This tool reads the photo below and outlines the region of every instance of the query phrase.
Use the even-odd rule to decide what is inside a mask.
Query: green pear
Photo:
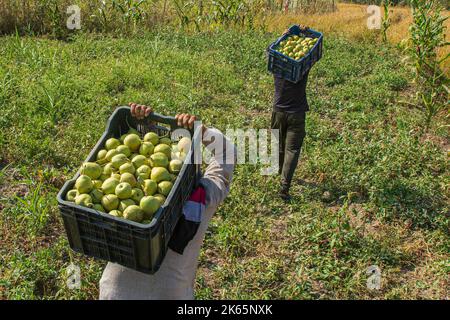
[[[109,194],[113,194],[115,193],[115,189],[116,187],[120,182],[119,180],[112,177],[105,180],[102,185],[102,190],[105,195]]]
[[[166,168],[160,167],[154,167],[151,172],[151,180],[153,180],[158,183],[162,181],[170,181],[171,179],[171,177],[169,173]]]
[[[107,163],[103,168],[103,174],[109,176],[110,176],[114,173],[116,169],[114,167],[112,163]]]
[[[169,181],[163,181],[158,184],[158,193],[163,195],[166,196],[169,194],[173,186],[173,183]]]
[[[121,183],[120,183],[116,186],[115,193],[119,199],[124,200],[124,199],[128,199],[131,197],[132,193],[132,187],[129,183],[123,182]]]
[[[145,156],[141,155],[136,155],[131,161],[135,167],[136,168],[138,168],[145,164],[147,160]]]
[[[150,163],[152,167],[164,167],[166,168],[168,166],[169,162],[168,158],[165,153],[160,152],[156,152],[150,156]]]
[[[111,176],[109,175],[107,175],[103,173],[99,178],[99,179],[102,183]]]
[[[151,168],[150,167],[146,165],[141,165],[136,171],[136,175],[143,180],[145,180],[149,178],[151,172]]]
[[[144,213],[144,218],[147,219],[151,220],[152,219],[154,215],[160,207],[161,206],[160,201],[156,198],[152,196],[146,196],[141,199],[140,203],[140,207]]]
[[[116,150],[118,153],[123,154],[127,157],[130,157],[131,155],[131,151],[128,146],[124,145],[121,145],[117,147]]]
[[[159,152],[164,153],[167,157],[169,160],[171,155],[171,150],[170,145],[164,144],[158,144],[154,149],[154,153],[158,153]]]
[[[123,143],[125,139],[129,134],[130,133],[125,133],[124,135],[123,133],[119,139],[121,143]]]
[[[92,208],[93,209],[97,211],[104,212],[105,212],[105,211],[102,205],[100,204],[94,204]]]
[[[79,193],[76,189],[71,189],[73,190],[68,191],[66,195],[66,201],[74,202],[77,195],[78,197]]]
[[[90,178],[94,180],[99,178],[102,173],[102,168],[99,164],[92,162],[86,162],[85,164],[84,162],[81,168],[81,174],[89,176]]]
[[[107,150],[111,150],[114,149],[120,145],[120,141],[114,138],[111,138],[106,141],[105,146]]]
[[[183,162],[181,160],[177,159],[173,160],[171,160],[169,164],[169,171],[172,173],[178,174],[180,172],[183,165]]]
[[[183,162],[185,161],[186,157],[187,154],[183,152],[176,152],[175,155],[175,159],[181,160]]]
[[[92,180],[89,176],[85,175],[80,175],[76,181],[75,183],[75,187],[78,191],[81,194],[88,193],[92,190],[93,186]]]
[[[105,159],[107,152],[107,150],[103,149],[101,150],[97,153],[97,160],[101,160]]]
[[[75,203],[78,205],[86,207],[90,207],[89,208],[93,206],[93,204],[91,196],[88,194],[79,194],[75,199]]]
[[[159,143],[160,144],[165,144],[169,146],[170,147],[172,143],[171,139],[167,137],[162,137],[164,138],[160,138]]]
[[[133,188],[136,185],[137,181],[134,175],[130,173],[126,172],[121,175],[120,180],[121,183],[125,182],[130,184]]]
[[[119,169],[121,165],[122,165],[128,162],[128,158],[123,154],[117,154],[112,158],[111,163],[113,164],[114,168]]]
[[[121,177],[121,175],[117,173],[113,173],[111,176],[111,178],[113,178],[120,181]]]
[[[119,205],[118,210],[121,210],[119,211],[124,212],[127,207],[133,205],[137,204],[131,199],[124,199],[126,200],[121,200]]]
[[[100,189],[102,185],[103,182],[100,180],[94,180],[92,181],[93,185],[93,188]]]
[[[92,197],[92,202],[95,204],[101,203],[102,198],[104,194],[103,193],[103,192],[98,189],[93,189],[90,193],[91,199]]]
[[[153,153],[154,149],[154,145],[150,142],[143,142],[140,147],[139,149],[139,153],[147,157]]]
[[[133,188],[132,193],[131,199],[136,203],[139,203],[142,198],[144,197],[144,193],[141,189],[137,188]]]
[[[158,144],[159,142],[159,137],[156,133],[152,132],[148,132],[144,137],[144,141],[147,142],[151,142],[154,146]]]
[[[110,162],[114,156],[119,154],[117,150],[116,149],[112,149],[108,151],[105,157],[106,160]]]
[[[187,154],[189,151],[191,147],[191,139],[188,138],[188,137],[185,137],[181,138],[177,145],[177,150],[174,152],[183,152]]]
[[[128,133],[129,134],[134,134],[138,135],[140,134],[139,131],[134,128],[130,127]]]
[[[113,210],[108,213],[111,215],[117,217],[122,217],[123,215],[121,211],[117,210]]]
[[[143,218],[144,214],[142,210],[139,206],[135,205],[130,205],[132,206],[127,207],[123,213],[123,217],[128,220],[130,220],[136,222],[141,222]]]
[[[166,199],[166,197],[164,195],[160,194],[156,194],[152,196],[154,197],[160,201],[161,206],[163,205]]]
[[[107,194],[102,197],[102,199],[101,203],[107,212],[109,212],[118,208],[119,204],[119,198],[114,194]]]
[[[124,145],[126,145],[132,152],[138,151],[141,144],[141,140],[139,136],[137,134],[133,133],[126,136],[124,140]]]
[[[134,174],[136,170],[133,164],[129,162],[122,164],[119,168],[120,173],[122,174],[127,173]]]
[[[144,180],[144,184],[143,189],[144,193],[148,196],[150,196],[156,193],[158,187],[157,183],[153,180],[147,179],[148,180]]]

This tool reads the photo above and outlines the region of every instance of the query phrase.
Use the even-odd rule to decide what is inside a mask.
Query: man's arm
[[[222,140],[221,148],[215,148],[214,150],[210,150],[212,145],[211,141],[202,141],[207,149],[213,153],[213,156],[210,163],[207,168],[203,177],[201,178],[200,183],[207,191],[206,196],[207,205],[218,207],[224,200],[229,192],[233,174],[236,158],[236,149],[232,142],[228,139],[217,129],[208,129],[204,132],[204,136],[214,136],[214,139]]]
[[[207,128],[202,124],[202,142],[209,151],[211,151],[213,156],[210,163],[207,168],[203,177],[201,178],[200,183],[206,190],[206,201],[208,206],[219,206],[228,195],[233,174],[236,157],[236,149],[232,142],[228,139],[217,129]],[[176,116],[178,125],[188,128],[192,128],[197,117],[187,114],[180,114]],[[217,140],[210,141],[209,137],[215,137],[212,139],[218,139],[222,141],[222,143],[213,143]]]

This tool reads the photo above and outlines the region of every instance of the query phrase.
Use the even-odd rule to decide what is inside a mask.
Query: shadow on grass
[[[329,182],[322,184],[315,182],[298,179],[296,182],[311,192],[308,199],[315,200],[320,197],[320,201],[329,205],[343,205],[345,201],[350,201],[353,203],[370,203],[374,204],[381,217],[387,221],[397,220],[399,219],[409,224],[413,228],[432,230],[441,228],[445,228],[445,220],[450,219],[450,214],[445,214],[445,203],[443,197],[439,193],[421,186],[413,186],[407,185],[399,181],[386,181],[385,186],[387,186],[377,193],[370,195],[367,189],[360,192],[351,192],[337,183],[330,184]]]
[[[440,196],[438,191],[420,189],[420,186],[416,187],[412,187],[399,181],[394,181],[389,188],[384,189],[377,195],[374,201],[377,206],[382,209],[387,209],[385,216],[388,220],[394,218],[399,218],[410,223],[412,228],[420,228],[432,230],[444,227],[445,223],[444,219],[449,219],[449,215],[444,212],[445,203],[442,196]]]

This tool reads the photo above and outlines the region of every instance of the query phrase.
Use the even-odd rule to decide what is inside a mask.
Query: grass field
[[[307,120],[307,136],[292,192],[295,199],[287,205],[277,198],[278,178],[260,176],[258,166],[237,165],[231,192],[211,223],[201,255],[196,287],[196,298],[249,299],[327,299],[331,298],[374,299],[448,298],[449,250],[448,214],[449,176],[448,159],[449,137],[444,118],[438,117],[429,133],[422,135],[418,127],[423,120],[421,112],[398,102],[410,98],[412,76],[395,49],[386,49],[371,40],[357,42],[331,35],[325,40],[325,57],[313,68],[308,87],[308,96],[311,107]],[[68,43],[39,38],[0,37],[0,268],[0,299],[95,299],[98,295],[98,283],[104,263],[70,252],[54,197],[63,182],[72,176],[102,133],[107,119],[115,107],[133,101],[149,104],[162,113],[172,115],[182,111],[197,114],[208,124],[223,130],[227,128],[269,128],[273,80],[266,70],[264,50],[275,34],[255,34],[230,31],[196,35],[152,33],[126,39],[95,35],[80,35]],[[69,290],[66,285],[66,268],[72,260],[82,268],[82,286],[81,290]],[[378,265],[382,272],[382,290],[368,290],[366,270],[370,265]]]

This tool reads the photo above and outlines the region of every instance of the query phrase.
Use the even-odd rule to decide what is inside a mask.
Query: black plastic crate
[[[57,199],[70,246],[73,250],[93,257],[117,263],[144,273],[153,274],[158,270],[166,254],[169,241],[178,220],[182,214],[183,206],[197,184],[200,172],[200,165],[194,163],[194,136],[190,152],[188,153],[184,164],[165,202],[155,214],[151,224],[143,224],[118,218],[89,208],[79,206],[72,202],[65,201],[66,193],[72,189],[80,173],[76,174],[72,180],[66,182],[58,194]],[[85,161],[95,161],[98,151],[102,149],[107,139],[114,137],[118,138],[122,134],[128,131],[128,125],[137,128],[135,120],[131,115],[129,107],[121,107],[116,109],[109,119],[104,133]],[[158,124],[152,126],[150,131],[156,131],[160,136],[178,127],[174,118],[152,113],[148,119]],[[200,133],[199,129],[196,134]]]
[[[310,70],[315,63],[321,59],[323,50],[323,34],[312,29],[302,30],[298,25],[294,25],[289,28],[289,34],[281,36],[280,38],[269,46],[268,55],[268,70],[276,76],[287,80],[296,83]],[[312,49],[302,59],[298,60],[293,59],[279,52],[275,49],[279,44],[282,41],[289,37],[291,35],[302,35],[314,38],[318,38],[318,40]]]

